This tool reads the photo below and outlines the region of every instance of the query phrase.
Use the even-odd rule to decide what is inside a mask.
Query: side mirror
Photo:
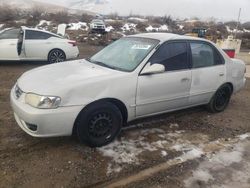
[[[147,64],[144,68],[141,73],[141,75],[147,75],[161,73],[165,72],[165,68],[164,66],[160,64],[155,64],[151,65],[149,64],[151,63]]]

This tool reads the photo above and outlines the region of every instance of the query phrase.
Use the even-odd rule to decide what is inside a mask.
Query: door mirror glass
[[[164,66],[160,64],[156,64],[150,65],[150,64],[149,62],[143,70],[142,69],[141,75],[147,75],[161,73],[165,72],[165,68]]]

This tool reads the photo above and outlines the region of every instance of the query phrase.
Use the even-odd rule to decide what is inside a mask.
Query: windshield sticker
[[[132,46],[132,49],[136,49],[147,50],[151,47],[151,45],[137,44],[136,44]]]

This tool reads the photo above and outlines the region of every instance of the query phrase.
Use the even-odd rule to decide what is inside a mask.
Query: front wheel
[[[58,49],[55,49],[51,51],[48,56],[48,62],[52,64],[55,63],[57,63],[62,62],[66,60],[66,56],[64,52],[62,50]]]
[[[79,116],[77,124],[77,134],[80,141],[85,143],[92,147],[100,147],[106,145],[114,140],[114,139],[120,132],[122,125],[122,115],[119,109],[113,104],[109,102],[101,102],[89,106],[79,114]]]
[[[231,87],[227,84],[221,86],[216,92],[211,100],[207,106],[207,108],[210,112],[215,113],[224,111],[228,105],[231,97],[232,91]]]

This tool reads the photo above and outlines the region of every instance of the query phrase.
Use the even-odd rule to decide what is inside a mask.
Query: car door
[[[225,60],[215,47],[211,44],[207,42],[199,41],[191,41],[190,44],[191,53],[192,61],[192,81],[190,93],[190,105],[195,105],[204,104],[208,103],[211,98],[217,89],[225,82],[226,78]]]
[[[24,51],[22,55],[20,56],[24,59],[31,60],[47,60],[49,51],[50,51],[51,47],[52,44],[53,46],[53,43],[48,40],[48,39],[53,36],[48,33],[40,31],[26,29],[25,32],[25,39],[23,43],[24,47]]]
[[[183,41],[176,41],[174,42],[169,42],[162,44],[159,48],[149,60],[149,64],[161,64],[165,66],[165,72],[163,73],[148,75],[139,75],[138,78],[137,94],[136,99],[136,115],[137,117],[150,115],[181,108],[187,106],[189,101],[189,95],[191,84],[191,73],[187,42]]]
[[[5,31],[4,30],[1,34],[0,32],[0,60],[19,60],[19,59],[16,48],[18,35],[20,29],[9,29]]]

